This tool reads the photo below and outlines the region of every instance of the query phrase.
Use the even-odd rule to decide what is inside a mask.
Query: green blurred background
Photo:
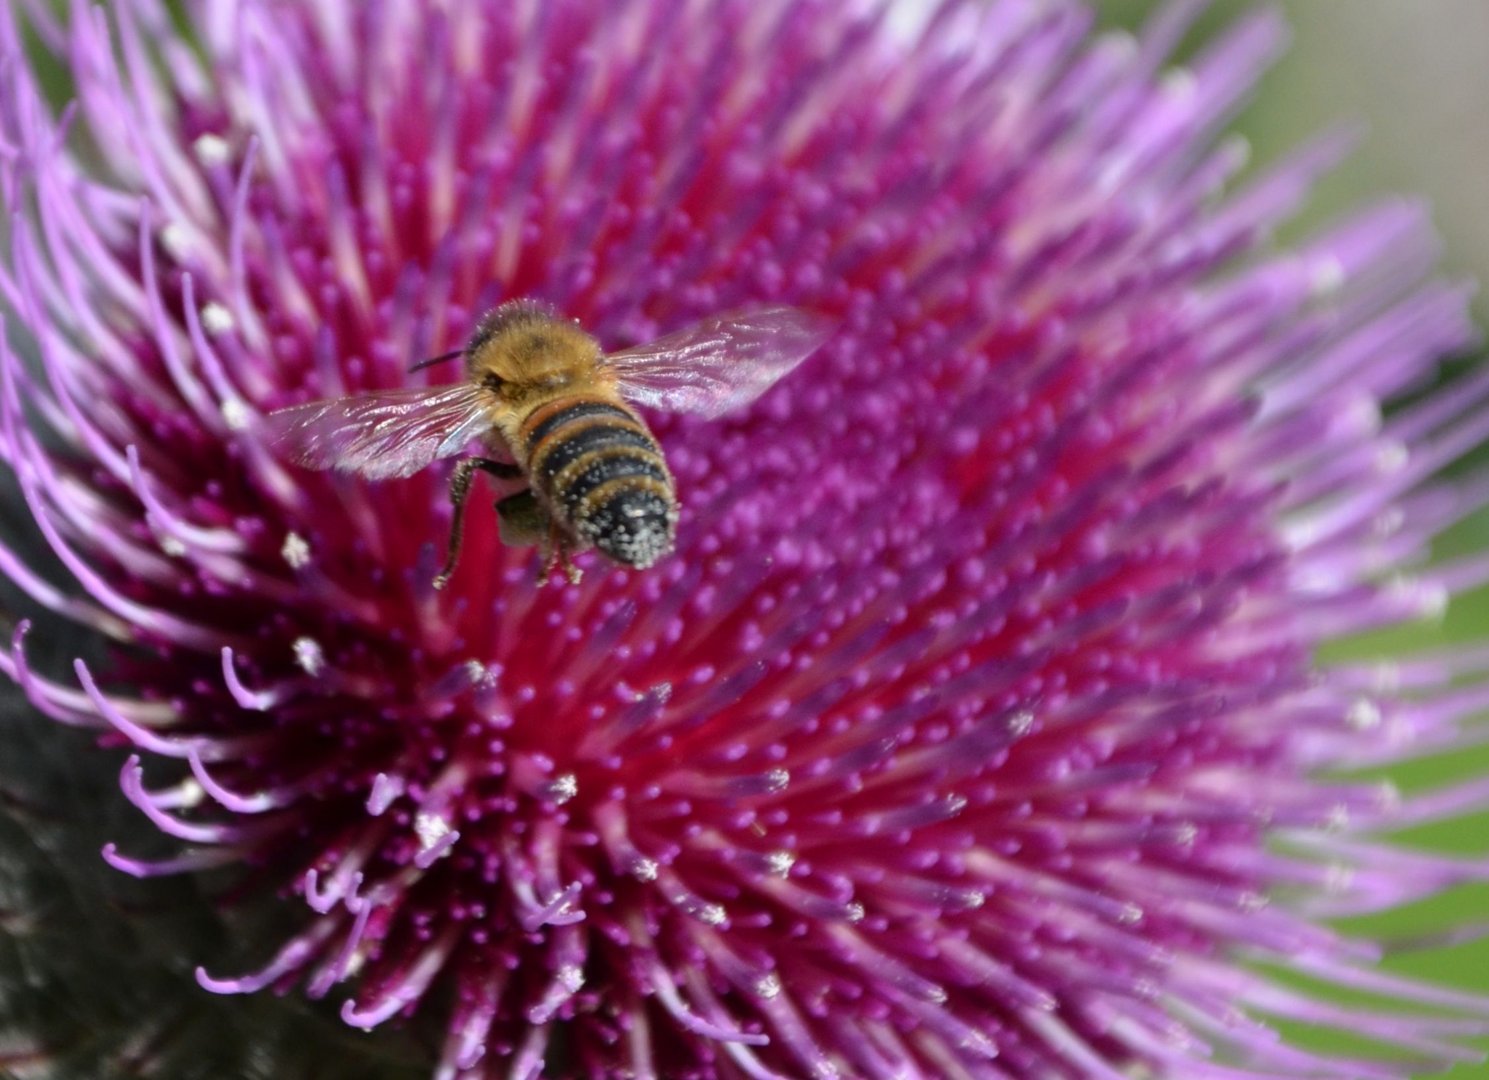
[[[1286,0],[1278,5],[1293,27],[1293,43],[1232,127],[1253,143],[1252,168],[1264,165],[1319,130],[1346,120],[1365,124],[1364,138],[1357,153],[1321,187],[1291,232],[1294,236],[1360,202],[1386,194],[1416,193],[1430,200],[1442,241],[1445,272],[1489,282],[1489,45],[1489,0]],[[1444,618],[1338,646],[1325,659],[1407,651],[1480,638],[1489,630],[1489,589],[1456,598]],[[1474,887],[1384,916],[1350,923],[1362,932],[1389,938],[1432,934],[1453,923],[1482,924],[1489,915],[1489,887]],[[1450,947],[1404,951],[1387,959],[1389,969],[1489,992],[1489,941],[1475,941]],[[1390,770],[1390,778],[1407,792],[1489,771],[1489,750],[1431,758]],[[1488,813],[1447,825],[1413,830],[1402,837],[1435,850],[1483,858],[1489,850]],[[1489,549],[1489,513],[1479,513],[1452,530],[1436,544],[1436,557],[1446,558]],[[1216,0],[1189,38],[1190,48],[1221,31],[1228,22],[1259,5],[1248,0]],[[1137,28],[1155,6],[1154,0],[1097,0],[1103,23]],[[1292,1028],[1288,1033],[1302,1043],[1341,1046],[1337,1034]],[[1464,1064],[1445,1074],[1454,1078],[1489,1077],[1489,1065]],[[1489,305],[1481,294],[1475,305],[1481,324],[1489,315]],[[1489,1051],[1489,1038],[1477,1042]]]

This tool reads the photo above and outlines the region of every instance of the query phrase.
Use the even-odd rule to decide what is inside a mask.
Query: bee
[[[348,471],[375,480],[411,475],[476,443],[486,452],[460,460],[451,474],[449,494],[453,512],[445,565],[433,582],[437,590],[449,583],[459,556],[466,501],[476,472],[522,485],[496,502],[500,539],[509,546],[538,546],[544,555],[544,581],[558,565],[577,582],[570,553],[592,547],[628,568],[647,569],[673,549],[679,509],[675,486],[661,447],[632,404],[714,418],[751,402],[815,351],[828,335],[825,320],[797,309],[777,305],[716,316],[651,343],[607,354],[585,329],[534,300],[512,300],[482,317],[463,348],[416,364],[412,370],[461,357],[466,378],[448,386],[378,390],[281,409],[266,417],[270,438],[301,466]]]

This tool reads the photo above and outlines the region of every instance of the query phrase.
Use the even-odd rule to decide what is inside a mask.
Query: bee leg
[[[498,517],[500,538],[503,544],[513,547],[542,546],[550,527],[549,516],[530,489],[523,489],[496,502],[495,507]]]
[[[538,585],[546,584],[556,566],[565,564],[565,541],[562,531],[539,502],[531,489],[512,494],[496,503],[502,542],[511,547],[537,547],[542,557],[542,563],[538,578]],[[566,575],[574,581],[574,568],[566,565]]]
[[[450,484],[450,499],[452,507],[452,519],[445,566],[433,581],[433,587],[437,590],[443,589],[453,575],[462,541],[465,505],[475,472],[479,470],[502,479],[509,479],[521,476],[522,472],[516,465],[483,458],[466,458],[459,462],[452,473]]]
[[[569,539],[555,522],[550,522],[546,548],[546,558],[543,576],[545,582],[550,579],[554,569],[561,570],[569,583],[577,585],[582,581],[583,570],[572,562]]]

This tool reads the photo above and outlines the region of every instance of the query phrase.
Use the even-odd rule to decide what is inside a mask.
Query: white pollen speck
[[[201,309],[201,321],[204,328],[208,333],[215,336],[230,332],[235,328],[235,320],[228,308],[215,301],[210,301]]]
[[[1180,100],[1186,99],[1193,96],[1197,87],[1197,80],[1192,71],[1184,67],[1175,67],[1162,74],[1159,81],[1161,91],[1170,98]]]
[[[575,993],[583,987],[585,979],[582,969],[576,965],[566,963],[557,970],[557,981],[570,993]]]
[[[848,922],[853,923],[860,923],[866,916],[866,911],[863,905],[857,902],[848,904],[845,910],[845,916]]]
[[[719,904],[707,904],[698,911],[698,918],[706,924],[714,926],[722,925],[727,919],[726,910]]]
[[[1386,694],[1392,694],[1400,690],[1401,680],[1401,670],[1399,665],[1389,662],[1383,662],[1375,666],[1372,672],[1372,686],[1377,691]]]
[[[943,987],[937,986],[932,986],[927,988],[923,996],[928,1002],[939,1005],[947,1003],[948,998],[947,992]]]
[[[1425,617],[1436,619],[1444,615],[1449,605],[1450,599],[1449,589],[1440,584],[1422,585],[1419,606],[1420,613]]]
[[[220,136],[212,133],[207,133],[198,137],[192,144],[195,155],[202,165],[210,167],[226,163],[231,158],[231,149],[227,141]]]
[[[781,993],[782,985],[778,975],[772,972],[755,981],[754,992],[760,997],[767,1000],[773,999]]]
[[[1137,55],[1139,47],[1136,37],[1130,32],[1123,30],[1114,30],[1101,35],[1099,42],[1100,46],[1109,50],[1118,60],[1128,60]]]
[[[488,665],[476,659],[469,659],[465,664],[468,676],[473,686],[484,688],[491,688],[497,684],[497,673]]]
[[[1191,847],[1196,843],[1199,833],[1197,826],[1191,822],[1184,822],[1178,826],[1176,834],[1176,842],[1183,847]]]
[[[1023,710],[1011,716],[1007,722],[1008,732],[1016,737],[1021,737],[1031,731],[1034,721],[1034,717],[1031,711]]]
[[[299,534],[293,531],[287,534],[281,549],[281,555],[289,566],[293,569],[301,569],[310,562],[310,548],[306,539]]]
[[[182,806],[193,807],[200,805],[203,799],[205,792],[200,783],[193,777],[188,777],[180,786]]]
[[[167,535],[160,535],[158,539],[159,546],[164,553],[172,557],[179,557],[185,555],[187,551],[186,545],[182,541],[175,537]]]
[[[176,223],[170,223],[162,228],[160,234],[160,242],[167,252],[178,261],[183,260],[190,249],[190,235],[187,229]]]
[[[951,815],[956,815],[961,813],[966,807],[969,801],[967,797],[960,795],[954,795],[947,798],[946,803],[948,811]]]
[[[655,880],[658,875],[659,867],[655,860],[643,857],[634,861],[630,868],[631,874],[640,881],[647,882]]]
[[[1406,517],[1405,511],[1400,507],[1390,507],[1378,514],[1371,522],[1371,531],[1375,537],[1383,539],[1388,538],[1398,533],[1405,523]]]
[[[1398,441],[1392,441],[1382,444],[1375,454],[1375,461],[1376,469],[1379,473],[1389,475],[1401,471],[1407,464],[1410,459],[1410,451],[1405,445]]]
[[[769,771],[766,775],[769,793],[777,793],[783,790],[790,784],[790,772],[783,768],[776,768]]]
[[[1253,152],[1253,147],[1251,141],[1243,135],[1236,134],[1228,137],[1224,140],[1223,149],[1234,158],[1237,168],[1243,167],[1250,162]]]
[[[973,1050],[986,1057],[994,1056],[996,1052],[996,1046],[992,1039],[983,1033],[975,1031],[961,1040],[960,1046],[965,1049]]]
[[[1344,408],[1345,417],[1352,430],[1358,430],[1360,434],[1368,436],[1377,434],[1381,428],[1383,417],[1379,402],[1376,398],[1363,394],[1353,398]]]
[[[420,812],[415,816],[414,827],[423,851],[428,851],[435,847],[451,830],[450,824],[441,816],[426,812]]]
[[[1338,259],[1333,257],[1326,257],[1315,262],[1310,269],[1310,289],[1315,297],[1327,297],[1336,294],[1344,285],[1346,278],[1344,267]]]
[[[578,792],[577,778],[573,773],[558,776],[546,789],[546,796],[553,802],[560,805],[567,802],[576,796]]]
[[[1263,894],[1248,890],[1239,897],[1239,907],[1245,911],[1258,911],[1267,907],[1269,902]]]
[[[1121,923],[1130,925],[1140,922],[1144,916],[1144,911],[1142,907],[1134,903],[1129,902],[1123,905],[1118,917]]]
[[[1378,727],[1382,719],[1382,714],[1378,705],[1370,699],[1361,697],[1354,700],[1346,710],[1345,719],[1348,726],[1357,731],[1366,731]]]
[[[221,410],[224,421],[230,430],[237,431],[245,431],[249,425],[249,411],[242,401],[236,398],[229,398],[222,403]]]
[[[1449,590],[1440,583],[1423,581],[1404,575],[1394,575],[1387,582],[1387,592],[1400,602],[1410,606],[1419,617],[1436,619],[1441,617],[1446,611],[1450,598]]]
[[[318,642],[307,636],[302,636],[293,642],[293,648],[296,660],[300,667],[309,675],[316,676],[324,669],[324,653]]]
[[[792,852],[785,850],[777,850],[769,854],[766,859],[770,871],[774,874],[785,877],[794,865],[796,857]]]
[[[1329,893],[1337,895],[1347,892],[1350,888],[1355,878],[1355,872],[1353,868],[1340,864],[1333,864],[1326,870],[1325,890]]]

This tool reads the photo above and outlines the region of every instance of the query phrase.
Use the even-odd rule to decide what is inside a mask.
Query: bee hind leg
[[[544,545],[551,526],[549,515],[539,502],[531,489],[525,489],[498,500],[495,505],[499,523],[499,535],[503,544],[513,547],[531,547]]]
[[[569,583],[576,585],[582,581],[583,571],[571,559],[571,548],[567,537],[555,522],[551,521],[546,546],[546,558],[544,570],[544,582],[551,578],[554,569],[560,569]]]
[[[443,589],[452,576],[457,562],[462,539],[465,505],[475,472],[482,471],[501,479],[512,479],[522,476],[521,470],[514,464],[483,458],[465,458],[458,463],[451,475],[450,486],[450,498],[452,509],[452,517],[445,566],[433,581],[433,587],[437,590]]]
[[[539,575],[539,584],[546,583],[556,568],[561,568],[570,582],[577,583],[582,573],[568,559],[568,541],[561,528],[550,516],[531,490],[527,489],[508,496],[496,504],[502,543],[514,547],[537,547],[542,557],[542,565]]]

